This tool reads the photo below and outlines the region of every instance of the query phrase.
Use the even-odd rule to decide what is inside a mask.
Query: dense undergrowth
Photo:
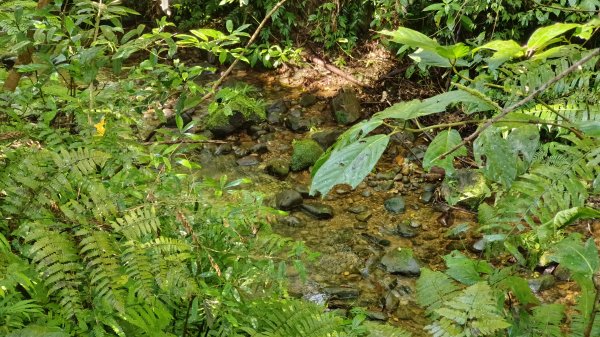
[[[214,89],[197,81],[205,74],[214,72],[214,66],[188,66],[177,58],[180,48],[198,48],[223,63],[239,60],[274,65],[271,51],[274,32],[290,46],[300,13],[308,13],[309,35],[327,48],[339,47],[349,53],[369,24],[375,29],[390,28],[418,17],[426,28],[438,25],[437,40],[408,28],[382,31],[392,42],[416,51],[410,55],[421,67],[443,67],[452,83],[449,91],[429,99],[399,103],[351,127],[313,168],[313,190],[325,193],[336,183],[356,184],[371,171],[393,133],[440,130],[425,154],[424,169],[443,168],[450,186],[458,170],[473,169],[485,178],[488,193],[481,196],[478,213],[489,256],[513,256],[514,265],[498,265],[454,252],[445,257],[446,271],[422,270],[417,297],[432,321],[425,329],[435,336],[594,336],[600,334],[598,311],[600,261],[594,240],[568,230],[573,222],[600,217],[593,200],[600,191],[600,133],[598,49],[594,49],[599,19],[589,20],[600,6],[594,2],[472,2],[414,3],[401,1],[290,2],[274,15],[260,42],[248,50],[242,46],[249,36],[247,23],[273,6],[274,2],[174,2],[174,13],[190,24],[215,22],[224,29],[197,28],[186,34],[171,33],[172,26],[164,17],[151,27],[122,27],[121,18],[136,12],[113,1],[36,2],[21,0],[0,3],[0,54],[18,57],[14,69],[0,71],[4,86],[0,110],[0,335],[12,336],[406,336],[402,330],[368,322],[359,308],[348,317],[337,316],[322,307],[290,298],[285,287],[288,264],[303,273],[302,260],[313,255],[301,245],[271,233],[268,218],[274,211],[262,206],[262,195],[243,189],[244,181],[212,180],[197,175],[194,151],[206,139],[192,132],[195,121],[186,123],[185,113],[206,102],[210,123],[237,112],[261,117],[261,102],[251,98],[247,87],[224,88],[208,103]],[[535,268],[555,264],[567,268],[581,289],[577,307],[540,303],[520,275]],[[157,141],[143,141],[144,115],[150,113],[175,127],[175,131],[159,131]],[[414,128],[411,120],[447,111],[464,114],[460,122]],[[467,125],[477,125],[477,132],[467,136],[452,128]],[[521,27],[547,25],[552,20],[565,21],[521,34]],[[455,157],[473,157],[471,168],[456,164]],[[287,52],[275,48],[278,63],[287,61]]]

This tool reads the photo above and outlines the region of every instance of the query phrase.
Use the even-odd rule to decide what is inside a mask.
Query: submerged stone
[[[360,103],[354,91],[350,89],[344,89],[335,97],[333,99],[331,104],[335,120],[339,124],[346,125],[351,124],[358,120],[361,116],[361,108]]]
[[[318,219],[329,219],[333,217],[333,209],[331,206],[319,203],[306,203],[302,204],[302,209],[307,213]]]
[[[405,210],[405,202],[403,197],[401,196],[397,196],[388,199],[384,201],[384,206],[387,211],[393,213],[403,213]]]
[[[412,250],[408,248],[397,248],[388,251],[382,258],[381,261],[382,265],[385,267],[386,271],[390,273],[411,276],[416,276],[420,275],[420,265],[417,261],[413,256]]]

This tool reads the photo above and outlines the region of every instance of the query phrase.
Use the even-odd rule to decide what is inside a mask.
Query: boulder
[[[275,203],[277,208],[283,210],[290,210],[296,207],[301,205],[303,203],[303,199],[301,195],[297,191],[293,190],[284,190],[276,195],[275,199]]]
[[[355,122],[361,118],[361,108],[360,103],[354,91],[350,89],[343,89],[337,96],[333,98],[331,104],[334,117],[337,123],[342,125],[346,125],[351,124]]]
[[[307,168],[313,165],[317,160],[324,152],[320,145],[312,139],[306,139],[302,140],[293,142],[293,151],[291,161],[290,169],[293,171],[299,171]]]

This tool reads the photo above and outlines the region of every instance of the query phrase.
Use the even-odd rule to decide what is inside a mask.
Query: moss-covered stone
[[[299,171],[307,168],[314,164],[317,160],[324,152],[320,145],[315,141],[311,139],[306,139],[302,140],[296,141],[293,144],[293,150],[290,168],[293,171]]]

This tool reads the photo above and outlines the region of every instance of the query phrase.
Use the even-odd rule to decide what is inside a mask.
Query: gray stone
[[[395,172],[393,171],[387,171],[385,172],[380,172],[376,174],[375,178],[379,180],[393,180],[395,176]]]
[[[333,98],[331,103],[334,116],[335,119],[338,124],[346,125],[351,124],[358,120],[361,116],[361,108],[360,103],[354,91],[350,89],[343,89],[337,96]]]
[[[305,132],[309,130],[311,126],[311,125],[310,121],[299,116],[290,116],[286,119],[285,123],[288,128],[292,131],[299,133]]]
[[[538,293],[542,291],[546,290],[552,287],[555,283],[555,281],[554,276],[547,274],[537,278],[528,280],[528,283],[530,288],[534,293]]]
[[[260,143],[253,145],[250,149],[249,148],[250,152],[258,154],[263,154],[267,152],[268,152],[268,148],[267,144],[261,143]]]
[[[475,242],[471,247],[474,252],[478,253],[482,252],[485,248],[486,244],[486,240],[482,238]]]
[[[298,206],[302,205],[303,201],[302,196],[297,191],[293,190],[284,190],[276,195],[275,199],[275,203],[277,208],[283,210],[290,210]]]
[[[386,271],[390,273],[411,276],[416,276],[420,275],[420,265],[417,261],[413,256],[412,250],[408,248],[396,248],[390,250],[382,257],[381,262],[384,267],[385,267]]]
[[[302,94],[299,100],[299,105],[303,107],[307,107],[311,106],[315,104],[317,100],[317,98],[314,94],[310,93],[306,93]]]
[[[289,226],[290,227],[304,227],[305,225],[301,220],[294,216],[285,216],[287,217],[280,218],[279,221],[280,224]]]
[[[240,158],[240,159],[237,160],[237,164],[240,166],[254,166],[259,164],[261,162],[260,161],[257,156],[251,155]]]
[[[281,178],[285,178],[288,175],[289,171],[289,162],[285,160],[281,159],[274,159],[269,162],[266,167],[266,171],[270,174]]]
[[[386,191],[392,189],[394,186],[394,181],[392,180],[387,180],[379,182],[375,188],[376,191]]]
[[[397,226],[396,230],[398,235],[405,238],[411,238],[416,236],[416,232],[414,230],[409,224],[405,223],[402,223]]]
[[[304,211],[309,214],[318,219],[329,219],[333,217],[333,207],[323,204],[314,202],[312,203],[305,203],[301,206]]]
[[[397,196],[388,199],[384,201],[384,206],[387,211],[393,213],[397,214],[398,213],[403,213],[405,210],[405,202],[403,197],[401,196]]]
[[[215,150],[215,155],[224,155],[228,154],[232,152],[232,145],[228,143],[226,144],[220,144]]]
[[[311,138],[317,142],[324,149],[326,149],[333,145],[337,140],[337,139],[343,132],[343,130],[335,128],[337,129],[332,129],[320,131],[315,133],[311,135]]]
[[[308,186],[299,184],[294,186],[293,189],[301,194],[303,198],[308,198],[310,195],[310,190]]]
[[[267,108],[267,121],[272,124],[278,124],[280,123],[282,119],[282,115],[286,113],[288,110],[286,103],[282,100],[278,100],[272,104]]]
[[[356,205],[358,206],[354,206],[347,208],[347,211],[351,213],[358,214],[364,212],[368,210],[368,207],[364,205]]]
[[[429,191],[425,191],[421,194],[420,201],[426,204],[430,203],[432,201],[434,194],[434,193]]]
[[[378,245],[388,247],[391,243],[390,241],[384,238],[367,233],[361,233],[361,234],[367,241]]]
[[[366,311],[365,312],[365,316],[366,315],[368,319],[373,320],[382,321],[386,321],[388,318],[387,314],[383,312],[379,311],[372,310],[368,310]]]
[[[354,229],[361,230],[365,230],[369,227],[368,226],[367,222],[358,222],[354,225]]]
[[[327,287],[323,289],[324,293],[330,296],[331,299],[353,299],[358,298],[359,294],[360,294],[359,290],[355,288],[343,287]]]

